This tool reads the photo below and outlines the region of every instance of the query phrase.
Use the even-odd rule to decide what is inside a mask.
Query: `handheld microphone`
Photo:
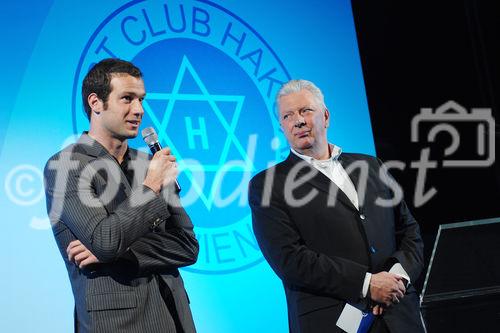
[[[143,139],[150,149],[150,150],[153,155],[157,152],[162,149],[162,148],[159,142],[158,136],[153,127],[147,127],[142,130],[142,135]],[[175,180],[175,184],[177,192],[181,192],[181,188],[177,180]]]

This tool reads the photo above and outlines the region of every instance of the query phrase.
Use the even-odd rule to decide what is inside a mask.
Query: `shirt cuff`
[[[408,274],[404,269],[400,263],[397,263],[393,265],[389,271],[389,273],[392,273],[397,275],[405,279],[411,284],[411,281]]]
[[[369,287],[372,274],[368,272],[365,275],[362,291],[362,298],[366,298],[367,296]]]

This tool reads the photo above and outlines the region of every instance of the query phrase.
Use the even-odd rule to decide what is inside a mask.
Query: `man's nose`
[[[141,116],[144,114],[144,110],[142,104],[142,102],[138,100],[135,100],[132,107],[132,111],[134,115]]]
[[[295,121],[294,126],[299,128],[305,125],[305,121],[303,116],[299,114],[295,119]]]

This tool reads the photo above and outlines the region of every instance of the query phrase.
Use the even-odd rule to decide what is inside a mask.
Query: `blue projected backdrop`
[[[3,264],[0,330],[7,332],[67,332],[72,330],[73,300],[66,272],[53,238],[45,210],[42,171],[48,157],[75,140],[88,126],[81,103],[81,81],[90,67],[103,58],[116,57],[132,61],[142,69],[147,92],[142,128],[152,125],[156,128],[163,146],[169,146],[179,160],[182,201],[193,221],[200,246],[199,262],[182,270],[198,332],[288,332],[285,300],[281,283],[263,259],[253,235],[247,199],[247,183],[254,174],[286,158],[289,149],[274,115],[274,96],[281,83],[295,77],[313,80],[323,91],[332,116],[329,139],[347,151],[375,154],[358,52],[350,1],[171,1],[167,0],[119,1],[44,1],[29,5],[4,4],[0,24],[7,34],[0,57],[5,67],[1,90],[0,154],[1,204],[3,210],[0,257]],[[130,141],[133,147],[147,151],[141,139]]]

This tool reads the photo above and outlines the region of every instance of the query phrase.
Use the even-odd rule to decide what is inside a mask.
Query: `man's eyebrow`
[[[133,91],[129,91],[127,90],[122,93],[124,95],[131,95],[144,98],[146,95],[146,93],[142,94],[139,94]]]
[[[296,111],[290,110],[286,110],[282,112],[281,111],[280,116],[290,115],[288,114],[292,114]]]

